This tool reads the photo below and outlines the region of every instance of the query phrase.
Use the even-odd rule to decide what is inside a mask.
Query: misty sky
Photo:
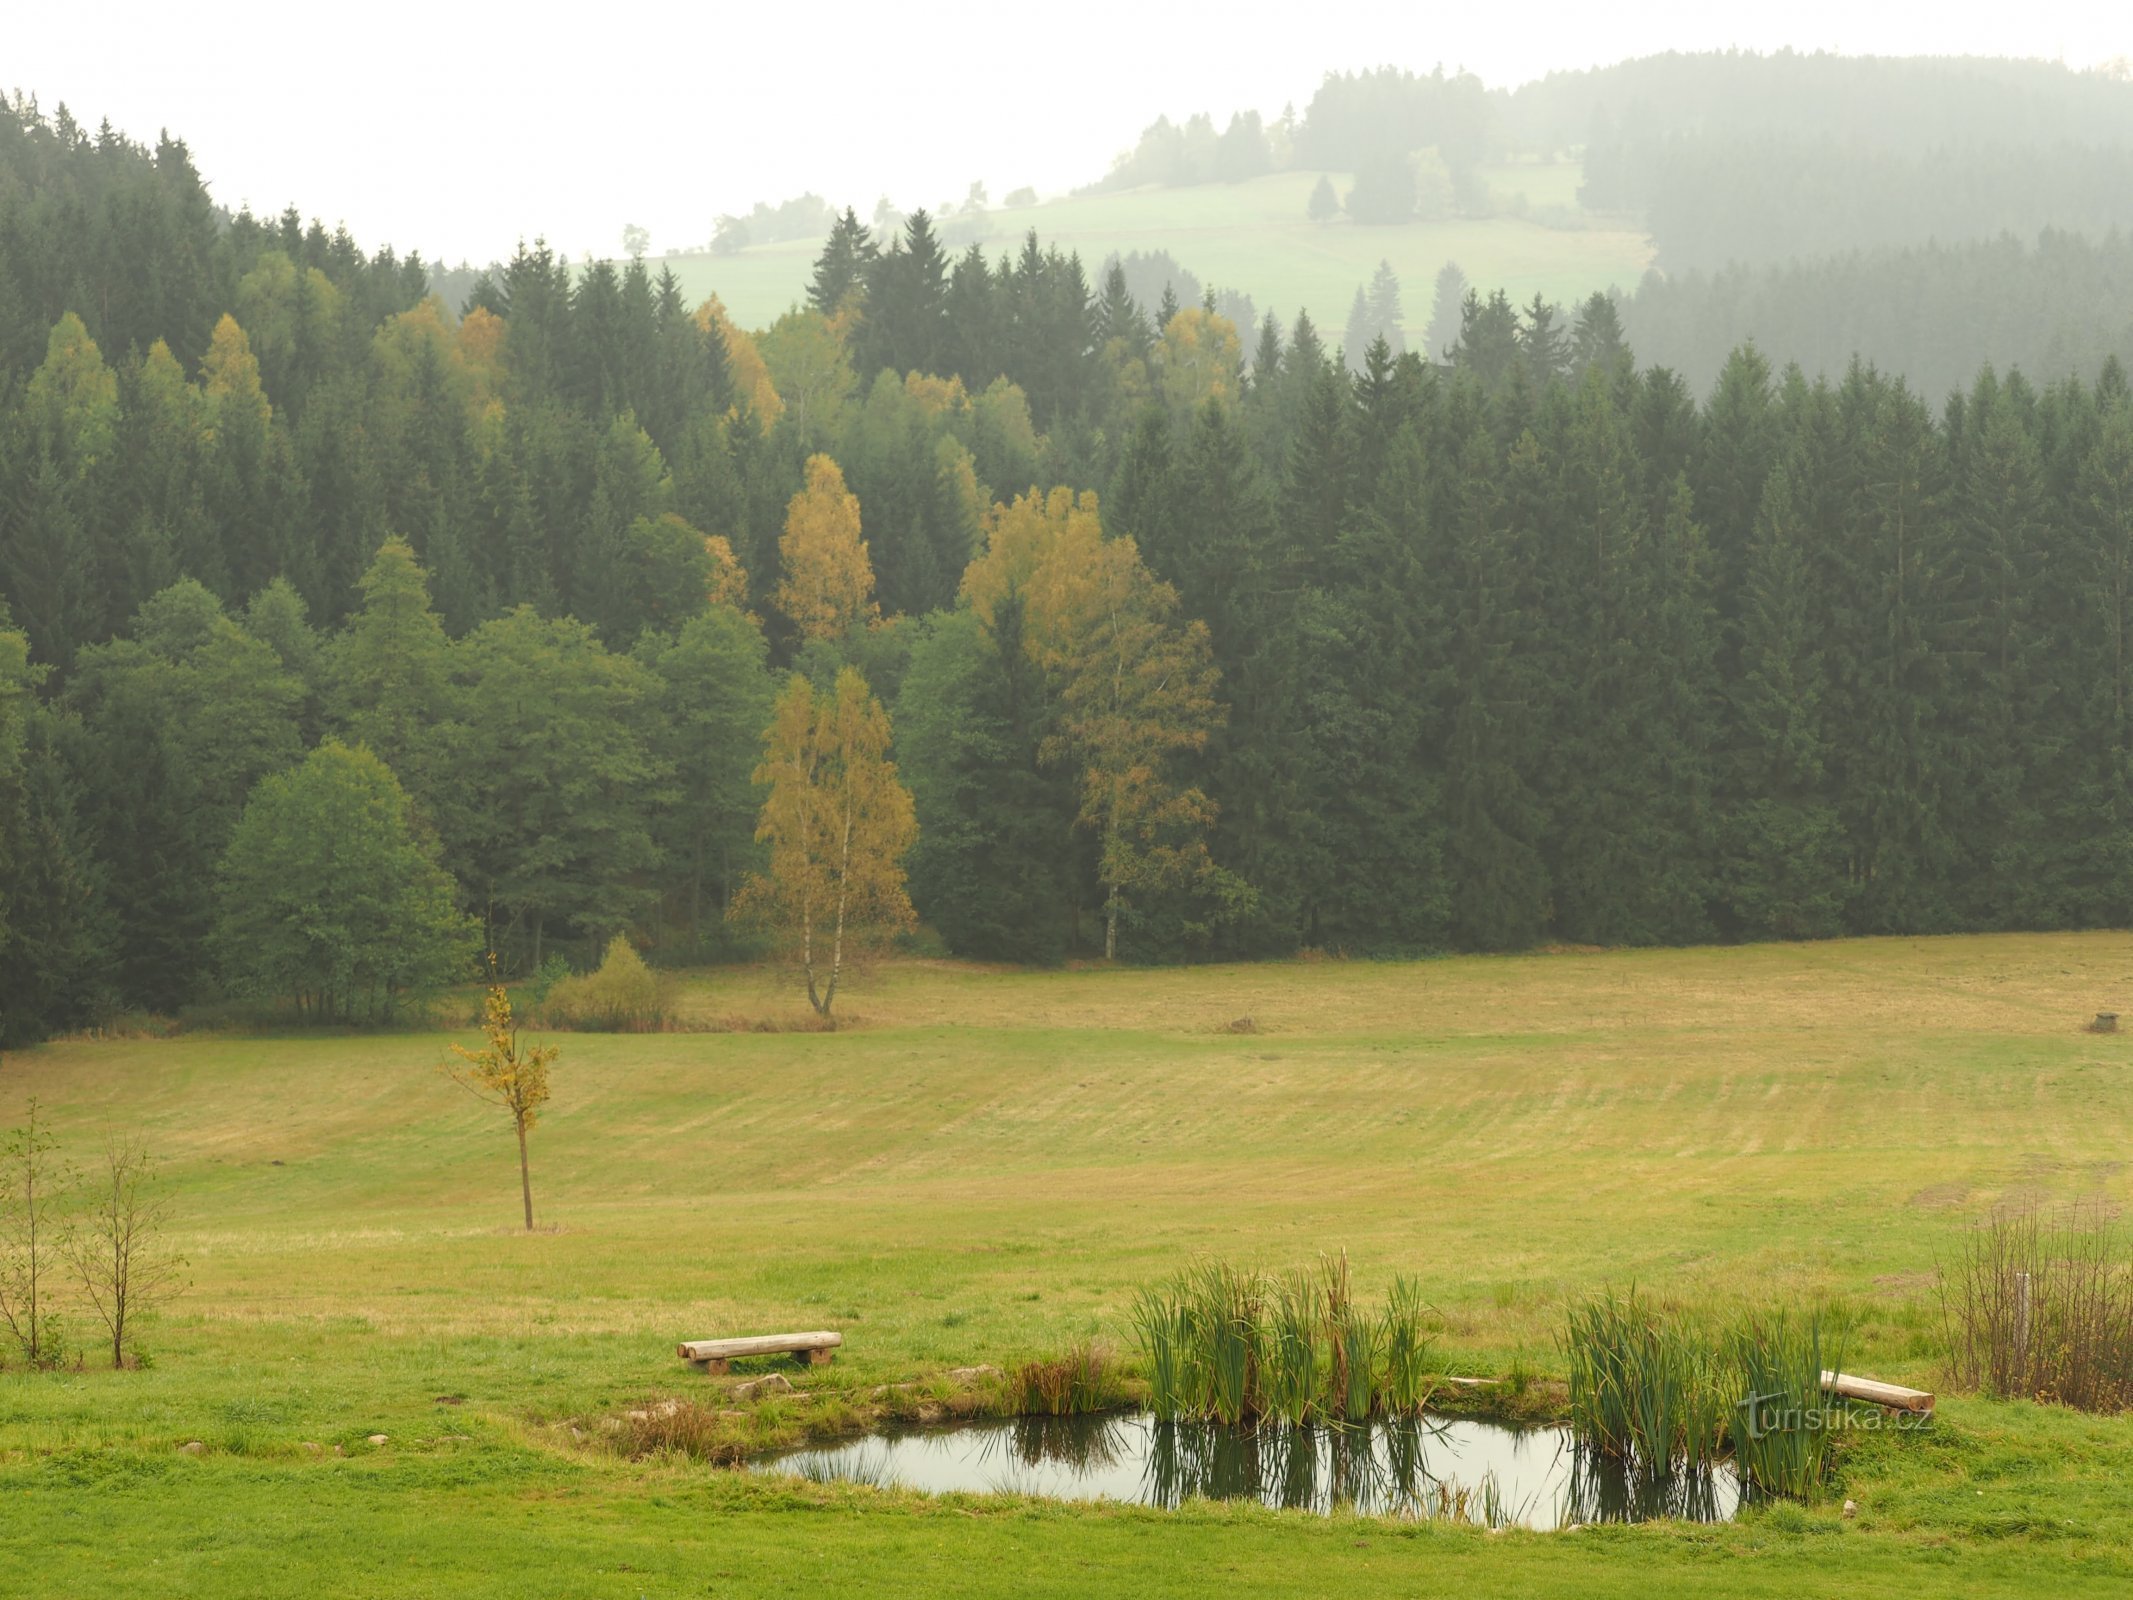
[[[543,232],[567,252],[616,253],[625,221],[648,225],[657,250],[707,240],[716,214],[810,189],[868,211],[883,193],[905,208],[959,196],[980,177],[997,200],[1024,183],[1050,194],[1096,178],[1154,115],[1302,105],[1329,67],[1466,65],[1493,86],[1665,49],[1824,47],[1852,53],[1977,53],[2055,57],[2086,67],[2133,52],[2133,25],[2117,7],[2053,3],[1881,7],[1807,0],[1760,10],[1661,0],[1635,5],[1414,6],[1331,1],[1172,5],[1090,0],[1064,7],[971,3],[541,6],[466,8],[383,0],[327,8],[228,0],[214,7],[124,0],[93,6],[14,0],[0,39],[0,82],[150,141],[162,126],[188,139],[219,200],[273,213],[292,200],[373,246],[385,242],[450,261],[507,255],[517,238]]]

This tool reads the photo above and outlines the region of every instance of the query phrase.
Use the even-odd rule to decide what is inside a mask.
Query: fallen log
[[[1935,1398],[1933,1394],[1862,1377],[1824,1370],[1821,1375],[1821,1385],[1824,1391],[1835,1396],[1880,1405],[1887,1408],[1929,1414],[1934,1410]]]

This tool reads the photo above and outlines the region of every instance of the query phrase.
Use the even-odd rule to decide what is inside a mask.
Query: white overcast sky
[[[2133,52],[2133,16],[2124,5],[1953,1],[1932,5],[1805,0],[1753,8],[1664,0],[1635,4],[1372,4],[1333,0],[1214,5],[1084,0],[1077,4],[806,0],[798,4],[447,5],[368,0],[353,5],[8,0],[0,32],[0,83],[149,141],[163,127],[188,140],[218,199],[273,213],[290,201],[359,237],[451,261],[496,257],[537,232],[572,254],[616,251],[625,221],[649,226],[657,249],[705,240],[717,214],[811,189],[866,212],[883,193],[905,207],[957,197],[981,177],[996,200],[1023,183],[1050,194],[1095,178],[1155,115],[1303,105],[1325,70],[1378,64],[1467,66],[1493,86],[1667,49],[1817,47],[1853,53],[2005,54],[2057,58],[2083,68]]]

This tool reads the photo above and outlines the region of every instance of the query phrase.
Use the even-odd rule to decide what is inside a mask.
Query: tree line
[[[107,352],[71,311],[5,383],[0,569],[0,964],[11,1036],[226,993],[296,993],[275,955],[273,900],[335,867],[291,840],[373,837],[404,917],[439,949],[490,947],[518,971],[630,931],[666,960],[732,951],[729,909],[774,853],[756,839],[773,767],[830,713],[885,747],[911,803],[910,905],[952,950],[1009,959],[1401,952],[2124,923],[2128,914],[2128,628],[2133,625],[2133,408],[2120,367],[2042,387],[1989,373],[1941,406],[1866,365],[1820,381],[1737,350],[1702,402],[1674,370],[1636,364],[1610,299],[1560,312],[1467,293],[1446,368],[1373,340],[1350,373],[1308,318],[1241,331],[1203,303],[1154,319],[1124,285],[1032,240],[1005,261],[943,252],[921,212],[885,244],[846,213],[823,248],[809,302],[755,333],[635,266],[573,270],[533,245],[453,311],[429,300],[381,313],[278,248],[255,256],[189,361],[165,340]],[[382,1015],[406,979],[346,964],[311,998],[322,1016]]]

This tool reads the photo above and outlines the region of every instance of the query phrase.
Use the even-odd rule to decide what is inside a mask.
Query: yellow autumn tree
[[[878,619],[879,609],[874,597],[874,577],[862,531],[859,501],[847,490],[841,470],[827,454],[816,454],[806,462],[806,487],[790,501],[780,547],[782,575],[773,600],[805,639],[836,639]]]
[[[735,553],[729,540],[722,535],[708,534],[702,538],[710,563],[709,579],[706,598],[711,605],[725,605],[744,612],[747,607],[748,575]]]
[[[784,405],[769,367],[753,338],[732,322],[718,296],[713,293],[699,306],[694,319],[699,330],[722,340],[735,393],[754,415],[765,434],[783,414]]]
[[[217,322],[200,366],[211,421],[218,433],[241,425],[264,431],[272,412],[246,332],[227,312]]]
[[[1248,887],[1212,861],[1205,839],[1217,813],[1214,802],[1180,770],[1181,759],[1202,750],[1227,713],[1216,696],[1218,674],[1205,624],[1177,618],[1177,592],[1146,569],[1131,538],[1105,538],[1096,497],[1056,488],[1047,495],[1028,494],[992,512],[986,553],[966,573],[963,594],[989,631],[1012,600],[1019,612],[1022,649],[1040,671],[1054,702],[1052,725],[1039,753],[1049,762],[1069,763],[1079,772],[1079,821],[1096,835],[1105,905],[1105,955],[1116,957],[1121,915],[1139,894],[1184,889],[1210,903],[1214,916],[1236,915],[1250,899]]]
[[[1175,410],[1192,411],[1210,398],[1235,400],[1242,368],[1242,345],[1236,329],[1226,317],[1192,305],[1173,314],[1154,353],[1163,395]]]
[[[888,757],[891,734],[888,716],[856,668],[845,667],[827,694],[818,694],[806,678],[795,673],[777,702],[754,783],[769,790],[755,837],[769,848],[768,873],[752,876],[736,897],[731,915],[765,927],[798,956],[814,1011],[829,1019],[847,956],[857,946],[914,925],[902,861],[918,835],[913,802]]]

